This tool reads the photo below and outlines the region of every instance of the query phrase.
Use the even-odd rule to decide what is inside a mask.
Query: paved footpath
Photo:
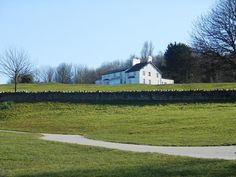
[[[119,143],[115,143],[97,140],[95,140],[89,139],[79,135],[73,135],[51,134],[47,134],[43,133],[41,139],[45,140],[61,142],[66,143],[70,143],[84,145],[100,147],[119,150],[137,152],[161,153],[165,154],[174,155],[187,156],[191,157],[204,158],[213,159],[217,159],[236,160],[236,146],[217,146],[195,147],[174,147],[162,146],[140,145],[129,144]]]
[[[59,142],[76,144],[107,148],[110,149],[114,149],[126,151],[139,152],[143,153],[147,152],[152,153],[160,153],[172,155],[176,155],[193,157],[200,158],[215,159],[236,160],[236,145],[234,146],[213,146],[191,147],[186,147],[182,146],[180,147],[162,146],[140,145],[128,144],[120,143],[116,143],[89,139],[79,135],[72,135],[54,134],[50,134],[42,133],[42,135],[41,139],[51,141],[55,141]],[[12,131],[0,130],[0,132],[19,133],[28,133],[24,132]]]

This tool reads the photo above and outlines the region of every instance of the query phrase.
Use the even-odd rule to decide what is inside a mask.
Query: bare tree
[[[94,84],[97,79],[98,79],[96,70],[92,69],[88,69],[90,70],[87,70],[84,76],[86,79],[84,83],[87,84]]]
[[[11,81],[12,79],[14,83],[14,89],[15,93],[17,91],[17,87],[18,79],[20,75],[24,75],[31,74],[32,65],[31,64],[29,61],[29,57],[27,53],[23,50],[21,50],[10,48],[11,49],[7,49],[0,58],[0,72],[5,75],[9,77],[10,77]]]
[[[41,71],[37,68],[32,71],[32,76],[33,82],[39,83],[41,80]]]
[[[160,70],[164,70],[163,69],[166,65],[165,60],[164,53],[161,52],[161,51],[155,56],[153,56],[153,64],[159,68]]]
[[[73,80],[73,82],[77,84],[80,84],[85,83],[86,77],[85,79],[85,75],[88,70],[89,69],[85,66],[81,65],[76,65],[78,66],[74,66],[73,73],[74,71],[73,77],[74,75]]]
[[[147,59],[149,55],[150,56],[153,56],[154,47],[151,41],[150,42],[146,41],[143,46],[141,52],[141,58],[143,59]]]
[[[53,82],[54,77],[55,73],[55,69],[51,67],[49,67],[46,72],[46,76],[47,82]]]
[[[202,16],[195,25],[195,27],[192,35],[193,39],[192,43],[197,52],[199,52],[205,55],[221,58],[225,59],[231,63],[231,64],[236,65],[236,0],[220,0],[216,5],[206,16]]]
[[[55,71],[56,70],[52,67],[45,67],[41,69],[40,72],[40,76],[42,81],[47,83],[52,82],[54,81]]]
[[[61,64],[56,68],[55,79],[56,82],[65,83],[65,84],[72,83],[72,75],[73,77],[72,69],[72,65],[64,63]]]

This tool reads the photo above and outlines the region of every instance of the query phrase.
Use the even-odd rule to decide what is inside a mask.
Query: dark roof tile
[[[151,62],[144,62],[140,63],[130,67],[131,68],[123,68],[109,71],[102,75],[104,75],[111,74],[124,71],[127,73],[131,72],[135,72],[138,71],[144,67],[148,64],[150,63],[159,73],[163,73]]]
[[[105,73],[103,75],[111,74],[124,71],[128,69],[129,68],[122,68],[120,69],[112,70]]]
[[[140,63],[133,66],[126,71],[126,73],[138,71],[142,68],[147,65],[147,62],[142,62],[144,63]]]
[[[151,62],[143,62],[138,64],[137,64],[133,66],[126,71],[126,73],[139,71],[141,69],[146,66],[146,65],[150,63],[159,73],[163,73]]]

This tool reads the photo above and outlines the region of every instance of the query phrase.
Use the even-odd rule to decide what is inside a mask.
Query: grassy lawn
[[[136,143],[141,144],[166,145],[187,145],[191,146],[200,145],[225,145],[236,144],[236,103],[188,104],[169,104],[131,105],[119,105],[83,104],[61,103],[52,103],[12,103],[12,105],[0,108],[0,129],[18,130],[32,132],[62,133],[71,134],[81,134],[91,138],[120,142]]]
[[[214,177],[231,176],[236,176],[236,161],[216,160],[197,159],[193,158],[171,156],[165,155],[146,153],[132,153],[106,149],[75,145],[44,141],[38,139],[38,134],[24,134],[6,133],[0,132],[0,138],[1,142],[0,147],[0,176],[13,177],[145,177],[155,177],[159,176],[163,177],[176,176],[210,176]]]
[[[19,84],[18,87],[18,91],[71,91],[120,91],[129,90],[127,91],[134,90],[140,91],[145,90],[179,90],[200,89],[211,90],[214,89],[231,89],[236,88],[236,83],[203,83],[185,84],[163,85],[141,85],[143,84],[135,85],[109,85],[81,84],[69,84],[49,83],[42,83],[38,84]],[[0,85],[0,92],[5,91],[14,91],[14,85],[10,84],[5,84],[7,85]]]

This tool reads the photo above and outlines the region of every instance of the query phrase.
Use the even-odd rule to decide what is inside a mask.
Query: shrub
[[[2,102],[4,103],[0,103],[0,110],[4,110],[9,109],[11,108],[12,104],[11,102]]]

